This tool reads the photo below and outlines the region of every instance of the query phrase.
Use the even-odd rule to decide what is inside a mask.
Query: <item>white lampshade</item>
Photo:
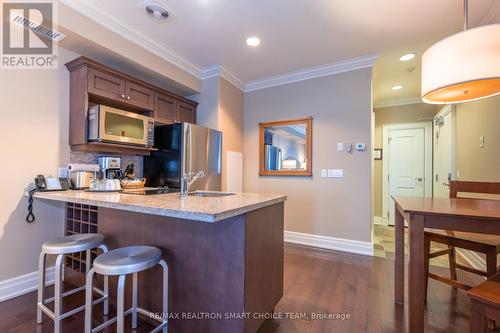
[[[500,24],[492,24],[466,30],[448,37],[436,43],[426,50],[422,57],[422,78],[421,91],[422,99],[425,103],[436,104],[449,104],[469,101],[492,96],[500,94]]]

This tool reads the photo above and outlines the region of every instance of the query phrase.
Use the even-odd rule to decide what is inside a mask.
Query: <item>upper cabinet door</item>
[[[153,90],[149,88],[135,83],[130,81],[126,81],[125,86],[125,98],[127,103],[144,109],[153,110],[154,106],[154,94]]]
[[[155,121],[161,123],[165,124],[169,124],[174,123],[178,121],[177,101],[174,97],[164,94],[157,92],[156,91],[155,95],[154,114]]]
[[[125,80],[117,76],[96,70],[92,68],[88,68],[88,92],[96,95],[115,100],[123,101],[125,97]]]
[[[196,106],[185,102],[179,101],[178,104],[178,113],[179,121],[182,122],[186,122],[194,124],[196,124]]]

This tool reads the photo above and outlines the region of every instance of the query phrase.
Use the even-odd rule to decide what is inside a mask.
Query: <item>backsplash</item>
[[[143,177],[143,156],[114,154],[98,153],[87,152],[71,151],[70,154],[70,163],[98,164],[98,158],[104,156],[114,156],[122,158],[121,164],[121,168],[123,171],[128,164],[135,164],[135,175],[138,179]]]

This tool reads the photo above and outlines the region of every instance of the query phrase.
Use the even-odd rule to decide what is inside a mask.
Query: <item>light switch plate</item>
[[[338,142],[337,145],[337,151],[342,152],[344,149],[344,144],[342,142]]]
[[[480,148],[484,148],[485,145],[484,136],[480,136]]]
[[[321,176],[322,178],[326,178],[327,176],[327,170],[325,169],[321,169]]]
[[[329,169],[328,172],[328,178],[342,178],[343,176],[343,170],[341,169]]]

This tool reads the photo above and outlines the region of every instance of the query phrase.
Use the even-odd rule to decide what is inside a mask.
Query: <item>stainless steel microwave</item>
[[[147,147],[152,147],[154,143],[154,122],[153,118],[135,113],[121,110],[103,105],[96,105],[89,108],[88,117],[88,140],[91,142],[100,142],[117,143],[131,145],[135,145]]]

